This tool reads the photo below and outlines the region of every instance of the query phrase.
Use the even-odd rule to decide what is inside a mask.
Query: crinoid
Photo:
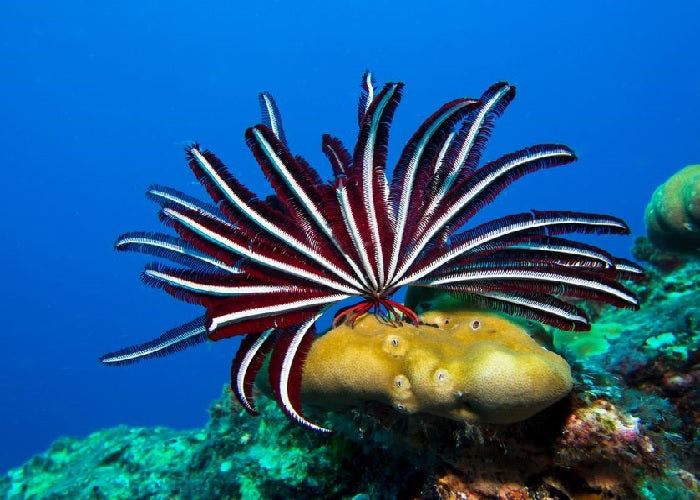
[[[494,84],[478,99],[459,98],[444,105],[421,125],[404,148],[389,182],[385,171],[389,128],[404,85],[390,82],[376,93],[370,74],[366,73],[359,108],[359,136],[352,156],[337,139],[324,134],[321,145],[332,166],[334,179],[326,183],[304,159],[289,152],[276,104],[267,92],[260,95],[263,123],[246,130],[246,141],[276,194],[263,201],[240,183],[215,155],[194,145],[186,149],[190,167],[216,203],[213,207],[167,187],[151,186],[147,195],[161,206],[161,219],[180,236],[151,233],[127,233],[117,239],[116,249],[142,252],[171,260],[180,266],[148,265],[143,275],[145,283],[207,308],[205,315],[152,341],[102,356],[102,363],[117,365],[166,354],[203,342],[243,335],[240,347],[232,365],[232,389],[249,413],[256,414],[251,398],[253,380],[264,359],[270,354],[269,378],[279,404],[292,420],[317,431],[328,432],[302,416],[300,390],[303,361],[315,334],[314,323],[332,304],[356,297],[363,300],[340,311],[335,321],[352,321],[370,311],[394,323],[419,321],[411,310],[389,298],[403,285],[430,287],[459,294],[485,307],[534,319],[563,329],[588,330],[588,316],[567,299],[588,299],[636,309],[638,299],[618,281],[640,275],[640,269],[597,248],[560,237],[572,233],[629,233],[626,223],[612,216],[562,211],[533,211],[510,215],[458,232],[469,219],[513,181],[536,170],[572,163],[577,157],[565,145],[545,144],[525,148],[480,166],[481,155],[495,121],[515,96],[515,88],[505,83]]]

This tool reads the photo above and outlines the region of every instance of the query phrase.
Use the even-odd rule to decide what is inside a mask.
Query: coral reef
[[[428,415],[407,415],[376,406],[365,412],[336,413],[321,421],[340,430],[330,437],[308,432],[289,422],[271,400],[260,400],[261,418],[252,419],[232,402],[229,390],[210,409],[211,419],[204,430],[132,429],[123,426],[94,433],[85,439],[63,438],[46,451],[10,473],[0,485],[0,494],[9,499],[34,498],[156,498],[347,498],[491,498],[516,499],[608,498],[613,494],[623,498],[635,498],[641,486],[640,473],[665,485],[660,454],[639,422],[607,402],[597,401],[587,404],[574,394],[522,423],[507,426],[467,424]],[[691,473],[674,469],[674,480],[694,481]]]
[[[65,438],[0,480],[0,496],[12,499],[29,498],[367,498],[522,499],[691,499],[700,497],[700,392],[700,282],[700,263],[691,261],[668,270],[650,266],[645,280],[631,285],[644,301],[639,313],[602,308],[593,310],[597,322],[588,340],[586,334],[548,330],[527,322],[514,322],[515,328],[556,349],[572,367],[574,387],[570,394],[524,421],[506,425],[457,421],[423,412],[411,413],[394,410],[391,399],[367,401],[355,408],[328,412],[309,405],[306,410],[319,422],[336,430],[334,436],[317,435],[291,423],[275,404],[261,396],[257,403],[262,416],[253,420],[237,406],[228,390],[212,405],[206,429],[188,431],[118,428],[100,431],[84,439]],[[458,317],[448,306],[462,307],[447,297],[411,295],[409,299],[426,321]],[[424,326],[439,335],[448,333],[434,326]]]
[[[660,272],[664,274],[669,274],[686,264],[689,260],[689,256],[666,250],[661,249],[653,244],[646,236],[640,236],[635,239],[635,243],[632,249],[632,254],[636,260],[649,263],[651,267],[647,268],[647,273],[651,270]]]
[[[598,315],[596,328],[605,333],[605,348],[593,355],[584,355],[575,349],[576,343],[570,343],[571,335],[566,332],[555,332],[555,343],[571,363],[586,393],[592,395],[605,394],[607,398],[618,402],[629,412],[639,417],[645,426],[659,433],[666,449],[695,476],[700,475],[700,430],[700,281],[700,262],[689,261],[669,274],[652,266],[647,270],[648,279],[634,285],[645,303],[639,313],[604,310]]]
[[[577,409],[568,417],[557,444],[557,462],[564,467],[580,467],[580,463],[589,463],[587,484],[609,489],[615,486],[621,476],[631,476],[635,469],[641,469],[645,461],[658,462],[655,447],[649,437],[642,432],[639,418],[626,414],[610,402],[600,398],[581,408]],[[594,437],[606,436],[605,440],[590,439]],[[612,474],[609,469],[612,465],[617,469]],[[624,474],[620,473],[620,469],[624,469]]]
[[[653,243],[660,248],[679,252],[696,254],[700,253],[700,165],[689,165],[677,172],[655,190],[645,212],[645,220],[648,236]]]
[[[572,382],[569,366],[561,357],[539,345],[517,324],[496,313],[452,310],[426,312],[420,318],[420,327],[390,325],[373,315],[363,316],[352,327],[344,324],[328,332],[316,340],[310,349],[304,368],[302,383],[302,402],[328,408],[338,408],[362,405],[370,401],[388,404],[399,410],[411,413],[422,412],[457,420],[493,423],[510,423],[526,419],[565,396],[571,390]]]
[[[132,428],[120,426],[96,432],[84,439],[62,438],[53,443],[48,451],[34,457],[23,466],[8,473],[11,484],[7,492],[7,498],[91,498],[95,499],[118,498],[164,498],[182,496],[187,490],[185,485],[172,480],[173,472],[172,464],[187,464],[195,451],[206,440],[203,431],[177,431],[165,428]]]
[[[130,428],[123,426],[96,432],[84,439],[63,438],[55,442],[48,451],[36,456],[22,466],[9,472],[4,483],[0,482],[0,497],[9,499],[42,498],[138,499],[207,498],[293,498],[305,491],[320,498],[342,495],[344,473],[338,466],[343,449],[343,439],[326,440],[295,425],[276,410],[273,401],[261,401],[260,406],[265,419],[253,419],[236,405],[232,405],[230,392],[225,391],[220,401],[216,401],[210,409],[210,420],[204,429],[178,431],[162,428]],[[330,481],[331,476],[337,478],[337,482]]]

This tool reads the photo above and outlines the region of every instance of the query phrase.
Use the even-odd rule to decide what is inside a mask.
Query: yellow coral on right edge
[[[700,164],[686,166],[671,177],[664,183],[656,189],[645,211],[645,222],[649,238],[659,248],[685,253],[700,253]]]
[[[343,324],[316,339],[307,357],[302,378],[302,398],[304,403],[331,409],[359,405],[371,401],[389,404],[400,411],[428,413],[460,421],[492,423],[510,423],[526,419],[565,396],[572,388],[571,370],[564,359],[536,343],[520,325],[499,314],[482,311],[452,311],[447,312],[431,311],[421,315],[422,325],[397,327],[386,324],[374,315],[365,315],[352,327]]]

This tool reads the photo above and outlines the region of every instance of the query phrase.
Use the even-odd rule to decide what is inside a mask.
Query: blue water
[[[202,195],[183,159],[182,146],[195,139],[216,152],[245,184],[262,194],[270,192],[243,142],[243,130],[258,121],[257,91],[271,90],[282,111],[289,145],[330,177],[330,168],[320,151],[320,134],[329,131],[353,145],[356,128],[356,103],[361,73],[370,67],[380,81],[403,80],[408,84],[393,127],[390,160],[394,160],[412,131],[443,102],[463,95],[477,97],[493,82],[506,80],[518,86],[518,97],[498,124],[486,158],[539,142],[563,142],[575,148],[581,160],[572,166],[537,173],[506,190],[493,207],[500,214],[532,208],[582,210],[611,213],[627,218],[635,235],[643,234],[643,209],[653,189],[679,167],[700,161],[700,58],[697,53],[700,2],[673,2],[669,8],[652,1],[588,2],[585,11],[563,2],[348,2],[346,7],[327,2],[163,2],[141,0],[116,2],[4,2],[0,19],[0,134],[3,144],[1,244],[3,325],[0,340],[0,472],[18,465],[62,435],[85,435],[99,428],[119,424],[191,427],[204,425],[208,405],[226,381],[236,343],[223,342],[122,369],[100,366],[99,354],[148,339],[199,314],[199,310],[141,284],[138,277],[146,257],[117,253],[111,248],[117,235],[128,230],[159,230],[156,209],[142,194],[153,181]],[[632,238],[609,237],[596,242],[627,257]]]

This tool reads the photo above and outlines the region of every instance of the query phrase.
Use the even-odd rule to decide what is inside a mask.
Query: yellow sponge
[[[306,360],[302,380],[302,399],[304,403],[331,409],[362,405],[371,401],[389,404],[401,411],[428,413],[460,421],[495,423],[510,423],[526,419],[565,396],[572,388],[570,368],[563,358],[537,344],[522,327],[500,315],[488,312],[451,310],[446,312],[430,311],[420,316],[424,324],[417,327],[408,325],[399,327],[388,325],[374,315],[364,315],[352,327],[343,325],[329,331],[314,342]]]

